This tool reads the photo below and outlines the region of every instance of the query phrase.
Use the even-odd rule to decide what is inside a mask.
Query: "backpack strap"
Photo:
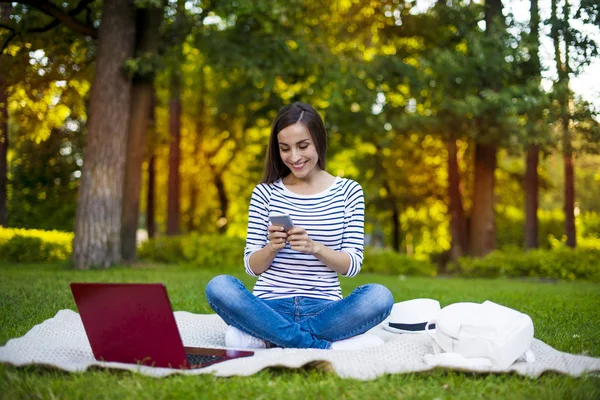
[[[431,341],[433,349],[435,355],[443,353],[443,351],[436,341],[434,336],[432,334],[432,329],[429,328],[434,328],[436,327],[436,323],[435,319],[427,322],[424,329],[428,336],[434,340]]]

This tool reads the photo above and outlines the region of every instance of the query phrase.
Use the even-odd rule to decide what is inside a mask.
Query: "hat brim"
[[[423,329],[414,330],[416,329],[409,330],[390,326],[390,324],[386,322],[383,326],[384,329],[390,332],[396,333],[417,334],[421,333],[425,333],[426,331],[423,327]],[[430,331],[435,331],[435,324],[431,324],[429,328]]]

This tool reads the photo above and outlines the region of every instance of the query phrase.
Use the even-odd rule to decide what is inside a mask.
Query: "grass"
[[[250,377],[217,378],[213,376],[174,376],[158,379],[127,372],[96,369],[82,373],[67,373],[59,370],[41,367],[17,368],[0,364],[0,398],[70,398],[120,398],[293,399],[331,398],[342,399],[452,398],[467,399],[479,398],[502,399],[526,398],[561,399],[565,398],[600,399],[600,376],[591,374],[577,379],[548,372],[536,380],[516,375],[479,375],[437,370],[425,373],[388,375],[366,382],[339,378],[334,373],[308,368],[299,370],[269,369]],[[443,306],[454,302],[491,300],[528,313],[533,319],[537,337],[558,350],[600,357],[600,333],[597,328],[600,317],[600,284],[585,282],[544,282],[528,280],[498,280],[443,278],[404,278],[363,273],[354,279],[341,279],[345,295],[361,283],[378,282],[389,287],[397,301],[421,297],[437,298]],[[108,270],[74,271],[61,264],[39,265],[0,264],[0,345],[4,345],[8,339],[23,335],[35,325],[55,315],[58,310],[66,308],[76,309],[67,284],[74,281],[129,282],[166,282],[174,309],[200,313],[211,313],[204,296],[204,288],[209,279],[219,272],[198,269],[191,266],[161,266],[151,265],[115,268]],[[235,274],[251,287],[253,279],[239,272]]]

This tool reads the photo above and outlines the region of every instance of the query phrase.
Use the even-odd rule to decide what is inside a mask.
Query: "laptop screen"
[[[102,361],[111,361],[178,368],[186,365],[186,355],[166,289],[165,285],[160,283],[150,284],[108,283],[72,283],[70,286],[95,358]]]

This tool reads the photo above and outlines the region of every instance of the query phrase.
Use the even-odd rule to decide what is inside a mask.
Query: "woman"
[[[208,283],[206,290],[207,300],[213,309],[229,325],[226,336],[227,347],[249,348],[263,348],[271,345],[295,348],[346,349],[371,347],[382,343],[381,339],[372,335],[360,335],[382,321],[389,315],[394,301],[390,291],[380,284],[361,285],[343,300],[337,274],[351,278],[359,273],[363,259],[364,198],[361,186],[352,180],[332,176],[325,170],[326,152],[326,131],[320,115],[308,104],[294,103],[281,109],[273,124],[268,146],[263,181],[254,188],[250,203],[248,228],[244,260],[246,273],[258,277],[253,293],[249,292],[238,279],[225,275],[217,276]],[[269,216],[275,214],[288,214],[295,225],[287,231],[283,226],[271,224]]]

